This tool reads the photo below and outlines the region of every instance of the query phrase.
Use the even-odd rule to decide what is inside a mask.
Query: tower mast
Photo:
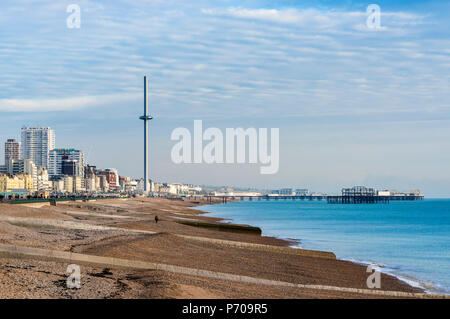
[[[148,144],[148,121],[152,120],[153,119],[148,113],[148,83],[147,76],[144,76],[144,115],[139,118],[140,119],[144,121],[144,193],[148,195],[149,189],[149,182],[148,184],[149,176],[148,171],[149,167]]]

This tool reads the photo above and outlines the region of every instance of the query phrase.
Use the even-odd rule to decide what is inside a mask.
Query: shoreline
[[[375,262],[369,262],[361,261],[353,259],[342,259],[353,263],[361,265],[366,266],[372,265],[372,268],[378,270],[378,271],[387,275],[392,276],[414,288],[420,289],[425,293],[431,295],[435,294],[444,295],[450,295],[450,294],[445,291],[436,288],[434,289],[430,289],[426,287],[422,283],[420,283],[424,281],[419,278],[405,274],[399,274],[394,271],[388,270],[393,268],[391,268],[387,265],[381,266]],[[433,286],[436,286],[437,284],[433,282]]]
[[[262,234],[246,226],[235,224],[231,227],[209,227],[224,224],[225,218],[209,217],[205,208],[206,201],[160,199],[156,198],[137,198],[61,203],[56,206],[44,205],[0,205],[0,290],[4,298],[18,297],[43,298],[189,298],[243,299],[328,298],[442,298],[438,296],[423,295],[423,289],[417,289],[389,275],[381,274],[383,285],[381,290],[368,289],[366,283],[367,275],[365,267],[352,262],[337,259],[333,253],[289,247],[298,243]],[[83,276],[87,281],[84,287],[78,291],[68,290],[60,284],[66,278],[65,267],[74,261],[63,261],[74,252],[79,261],[84,259]],[[7,246],[14,250],[8,254]],[[48,256],[44,261],[39,255]],[[182,223],[187,220],[192,223]]]
[[[391,276],[403,282],[413,288],[421,289],[425,293],[431,295],[435,294],[446,295],[450,295],[450,292],[437,288],[438,284],[433,282],[429,282],[436,288],[429,288],[425,286],[425,281],[419,278],[405,274],[399,274],[394,271],[388,270],[391,269],[389,265],[385,265],[381,266],[381,264],[376,262],[369,262],[355,259],[355,258],[350,259],[346,259],[336,258],[339,260],[345,261],[353,263],[357,265],[361,265],[366,267],[370,265],[379,272],[389,276]],[[301,245],[301,239],[297,238],[284,238],[279,236],[273,235],[264,235],[267,237],[271,237],[275,239],[285,241],[288,247],[294,249],[312,249]],[[212,205],[210,206],[216,205],[223,204],[221,203],[214,203],[210,204],[202,205],[196,207],[205,214],[213,214],[205,210],[199,209],[202,207]],[[210,216],[208,217],[217,218],[221,222],[225,221],[229,221],[230,224],[235,222],[233,219],[214,216]],[[264,234],[264,229],[261,229],[263,236]],[[254,226],[253,224],[248,226]]]

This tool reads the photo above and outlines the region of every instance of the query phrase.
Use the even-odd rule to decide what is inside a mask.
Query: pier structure
[[[368,188],[363,186],[357,186],[350,188],[343,188],[341,195],[333,195],[327,196],[328,203],[333,204],[363,204],[384,203],[388,203],[392,200],[403,201],[410,201],[423,200],[424,196],[421,194],[410,193],[396,194],[393,195],[389,194],[385,194],[385,192],[379,192],[372,188]]]
[[[378,193],[373,188],[369,188],[362,186],[357,186],[350,188],[342,188],[342,195],[328,196],[328,203],[339,204],[359,204],[382,203],[389,203],[390,196],[378,196]]]
[[[212,199],[217,198],[221,199],[223,203],[227,203],[229,201],[236,201],[247,200],[251,201],[256,200],[254,201],[269,200],[309,200],[311,201],[316,200],[320,201],[326,199],[328,195],[278,195],[274,196],[268,195],[207,195],[208,202],[212,202]]]
[[[237,201],[246,200],[250,201],[273,200],[277,201],[282,200],[300,200],[319,201],[326,200],[330,204],[365,204],[388,203],[391,201],[412,201],[423,200],[424,196],[421,194],[411,193],[407,193],[388,195],[383,192],[379,192],[372,188],[368,188],[363,186],[357,186],[350,188],[343,188],[340,195],[307,194],[295,195],[217,195],[207,195],[208,202],[212,203],[213,199],[220,199],[222,203],[226,203],[229,201]]]

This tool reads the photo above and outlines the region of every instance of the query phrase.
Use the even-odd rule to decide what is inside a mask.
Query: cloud
[[[122,102],[126,102],[133,101],[141,97],[141,94],[111,94],[113,95],[95,96],[87,96],[63,98],[30,100],[20,99],[0,99],[0,111],[13,112],[40,112],[63,111],[67,111],[78,110],[93,107],[107,106],[112,103],[116,104]]]
[[[365,11],[321,11],[317,9],[257,9],[238,7],[204,9],[204,4],[192,5],[176,2],[169,4],[151,1],[137,4],[122,1],[113,6],[92,7],[85,11],[83,6],[82,27],[78,30],[68,30],[64,25],[65,6],[53,7],[38,6],[29,20],[25,10],[20,21],[28,21],[18,31],[13,24],[2,25],[6,35],[0,50],[1,88],[0,111],[27,111],[40,112],[87,109],[119,102],[127,103],[137,99],[141,91],[143,73],[150,75],[151,101],[158,116],[175,117],[207,116],[217,118],[232,117],[242,113],[269,117],[282,107],[284,116],[325,115],[384,112],[403,110],[409,112],[423,108],[424,103],[438,110],[449,101],[444,89],[448,82],[441,64],[448,64],[448,59],[443,53],[439,59],[435,53],[446,47],[446,43],[438,40],[429,45],[424,45],[424,40],[416,37],[420,29],[413,23],[419,16],[415,13],[399,11],[382,13],[382,24],[386,24],[385,30],[393,31],[411,22],[400,37],[394,32],[367,32]],[[363,85],[352,81],[363,77],[367,80]],[[404,43],[414,44],[405,48]]]
[[[307,9],[301,10],[293,8],[285,9],[251,9],[239,7],[231,7],[223,9],[201,9],[201,12],[206,15],[225,17],[230,17],[240,19],[256,20],[281,24],[289,24],[299,26],[306,26],[311,29],[326,29],[342,27],[346,25],[350,25],[356,30],[360,30],[362,21],[364,25],[367,18],[367,12],[351,11],[320,11],[316,9]],[[394,26],[400,26],[423,23],[425,17],[420,15],[402,12],[383,12],[382,10],[381,15],[382,19],[386,18],[388,24]],[[386,25],[381,28],[386,30]]]

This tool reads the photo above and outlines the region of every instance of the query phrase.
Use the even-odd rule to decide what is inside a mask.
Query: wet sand
[[[195,207],[206,203],[201,201],[136,198],[92,201],[86,202],[58,202],[56,206],[38,204],[28,205],[16,205],[0,204],[0,244],[76,253],[85,256],[112,257],[130,261],[130,266],[122,267],[87,261],[81,263],[81,289],[68,289],[65,284],[67,267],[71,261],[26,255],[0,252],[0,298],[270,298],[393,298],[393,295],[376,295],[365,292],[356,292],[356,288],[368,290],[366,282],[368,275],[364,266],[333,258],[333,254],[317,253],[288,248],[292,242],[243,231],[219,230],[221,228],[199,227],[183,224],[183,222],[221,223],[221,219],[209,217]],[[381,290],[414,293],[422,293],[420,289],[412,287],[392,276],[381,274]],[[154,269],[141,269],[132,265],[131,261],[161,264],[166,268]],[[171,271],[173,267],[184,272]],[[159,222],[155,223],[155,216],[159,217]],[[334,289],[322,289],[327,285]],[[205,273],[214,274],[208,278]]]

